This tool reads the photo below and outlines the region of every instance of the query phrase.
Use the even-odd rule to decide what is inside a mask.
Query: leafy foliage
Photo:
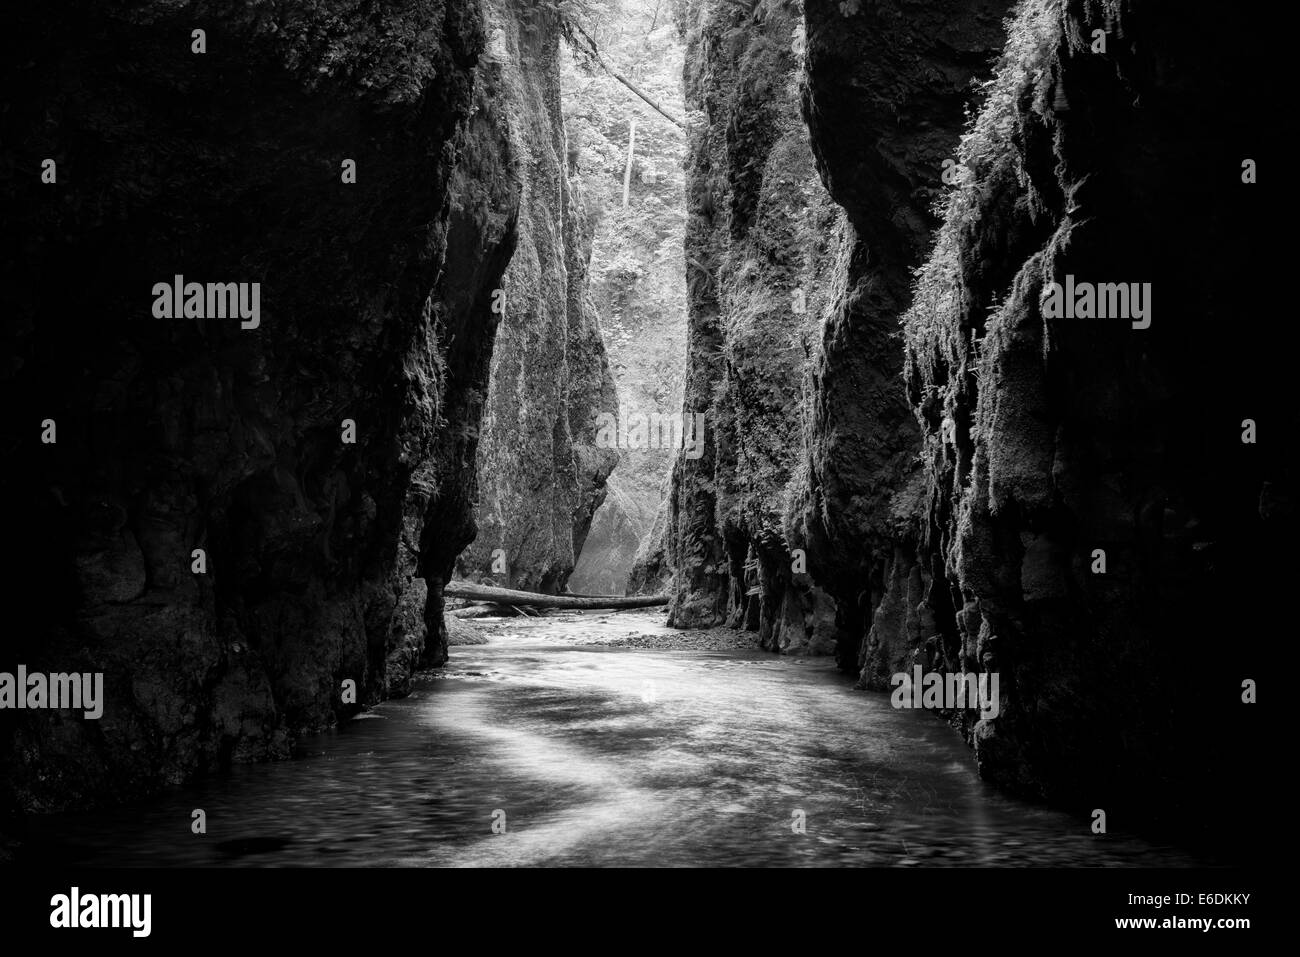
[[[686,136],[576,48],[563,65],[562,82],[571,176],[580,181],[593,222],[593,248],[589,289],[597,309],[621,402],[633,411],[671,413],[681,410],[686,343],[685,176]],[[583,30],[593,38],[606,62],[674,116],[684,116],[682,85],[682,0],[587,0],[588,11],[579,20]],[[672,455],[658,450],[626,450],[608,484],[609,496],[596,518],[585,550],[600,558],[581,560],[570,587],[595,590],[620,589],[638,540],[648,532],[661,498]],[[623,207],[623,188],[632,120],[637,125],[627,207]]]

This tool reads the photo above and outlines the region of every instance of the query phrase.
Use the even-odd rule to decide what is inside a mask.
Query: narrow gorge
[[[9,17],[0,186],[13,248],[4,259],[3,500],[13,504],[0,689],[0,859],[23,863],[71,846],[93,864],[231,864],[271,840],[262,863],[408,865],[1237,865],[1261,854],[1268,723],[1255,704],[1262,646],[1279,628],[1296,520],[1297,433],[1279,305],[1282,139],[1267,75],[1283,25],[1261,15],[1204,18],[1171,0],[316,0],[302,3],[59,0]],[[453,582],[553,596],[660,596],[665,609],[544,612],[519,599],[482,604],[443,592]],[[197,807],[230,808],[220,853],[158,833]],[[992,703],[910,693],[922,674],[994,689]],[[58,675],[102,678],[102,716],[74,704]],[[374,808],[373,842],[341,852],[358,801]],[[792,812],[824,827],[817,850],[786,848]],[[318,802],[329,834],[307,836],[285,797]]]

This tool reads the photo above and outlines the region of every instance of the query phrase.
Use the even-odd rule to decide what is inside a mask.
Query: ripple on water
[[[456,647],[451,668],[419,681],[408,698],[386,702],[339,731],[303,740],[299,761],[238,767],[151,802],[89,815],[50,816],[36,823],[34,852],[58,853],[92,865],[182,864],[208,866],[319,865],[503,866],[626,865],[886,866],[1181,865],[1196,863],[1182,852],[1116,834],[1094,837],[1086,821],[1004,796],[980,780],[968,748],[933,716],[889,708],[887,696],[855,691],[825,658],[796,661],[745,651],[637,650],[562,643],[525,628],[518,639],[495,636],[485,645]],[[190,834],[190,811],[207,811],[208,835]],[[592,639],[600,628],[581,623],[576,638]],[[505,833],[492,832],[497,811],[504,813]]]

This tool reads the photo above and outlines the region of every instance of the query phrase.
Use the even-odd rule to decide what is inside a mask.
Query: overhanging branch
[[[625,86],[658,113],[681,130],[686,131],[685,124],[664,109],[643,91],[609,65],[600,52],[595,42],[580,24],[565,18],[562,22],[565,34],[573,46],[581,51],[596,63],[610,76]]]

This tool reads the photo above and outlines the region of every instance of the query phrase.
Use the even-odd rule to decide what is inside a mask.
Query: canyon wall
[[[443,0],[389,3],[379,12],[345,0],[314,0],[288,10],[259,4],[139,3],[128,9],[71,1],[13,12],[7,27],[3,197],[17,251],[4,262],[4,495],[14,506],[9,549],[20,559],[5,585],[9,607],[26,622],[6,628],[0,671],[103,672],[103,718],[47,709],[0,712],[2,805],[45,810],[132,797],[230,761],[286,756],[297,734],[330,726],[384,695],[403,693],[417,664],[445,657],[441,587],[473,529],[473,471],[497,320],[491,305],[520,233],[520,205],[532,172],[528,141],[556,115],[538,107],[553,71],[554,23],[519,15],[514,4]],[[155,283],[259,283],[258,325],[191,311],[187,318],[158,318]],[[577,366],[575,396],[603,387]],[[560,231],[560,210],[524,229]],[[590,323],[573,334],[590,344]]]
[[[921,488],[917,457],[920,437],[903,389],[899,318],[909,302],[913,268],[922,261],[937,219],[932,209],[942,190],[941,165],[955,150],[963,128],[963,110],[1003,40],[1001,19],[1009,4],[990,0],[921,5],[908,3],[846,4],[812,0],[805,4],[807,48],[803,107],[823,181],[849,220],[834,299],[825,317],[819,348],[811,364],[813,405],[807,424],[805,480],[787,513],[791,538],[807,547],[810,573],[835,599],[838,622],[837,656],[842,667],[857,669],[861,640],[912,549]],[[929,633],[913,599],[903,616],[902,627]]]
[[[755,2],[696,6],[686,81],[689,102],[703,113],[693,131],[688,246],[692,314],[686,409],[707,408],[710,429],[704,458],[675,465],[665,552],[676,579],[670,621],[682,627],[729,622],[758,630],[762,646],[779,651],[836,653],[845,668],[857,668],[860,643],[895,556],[915,539],[911,517],[920,507],[919,434],[903,389],[899,317],[907,305],[912,277],[938,221],[932,207],[943,192],[934,170],[956,146],[973,83],[1001,45],[1003,3],[946,4],[933,11],[880,4]]]
[[[1249,326],[1271,312],[1261,291],[1278,254],[1266,240],[1265,203],[1245,177],[1245,160],[1267,150],[1268,108],[1252,96],[1267,58],[1258,27],[1239,22],[1216,37],[1217,67],[1207,72],[1194,41],[1200,29],[1180,4],[1032,0],[1019,8],[997,76],[959,155],[971,178],[954,192],[905,321],[907,391],[923,435],[923,505],[915,553],[898,552],[863,651],[863,682],[883,689],[891,672],[909,668],[1000,673],[1001,713],[994,721],[956,714],[986,776],[1020,792],[1155,823],[1189,817],[1219,830],[1250,798],[1235,791],[1233,770],[1263,760],[1261,722],[1242,700],[1243,680],[1255,677],[1257,657],[1230,636],[1264,630],[1280,609],[1281,571],[1294,526],[1296,413],[1282,393],[1283,360],[1266,355]],[[1097,288],[1096,318],[1057,309],[1052,284],[1062,292]]]
[[[593,236],[579,181],[571,177],[560,98],[559,33],[555,17],[538,7],[521,28],[510,29],[502,37],[510,59],[531,67],[517,76],[509,91],[518,120],[511,133],[522,182],[517,248],[501,283],[503,310],[491,366],[477,460],[476,538],[456,562],[460,575],[528,591],[555,592],[563,589],[580,555],[594,515],[605,497],[605,482],[618,459],[616,450],[595,447],[597,414],[618,408],[615,386],[587,281]]]
[[[672,473],[667,476],[664,500],[656,511],[651,528],[640,540],[624,588],[625,593],[629,595],[671,594],[673,588],[674,574],[668,559],[668,541],[670,510],[670,492],[672,488]]]
[[[691,111],[687,243],[689,335],[685,412],[704,414],[706,447],[697,460],[679,454],[674,464],[663,548],[675,576],[669,622],[682,628],[726,623],[758,630],[763,647],[794,652],[829,650],[834,644],[834,612],[830,600],[793,561],[783,527],[783,512],[798,468],[805,403],[805,371],[820,315],[832,294],[836,264],[846,225],[818,179],[807,131],[798,114],[798,71],[804,35],[797,5],[777,2],[714,4],[691,4],[686,73],[686,100]],[[659,539],[652,535],[634,573],[634,589],[653,578]]]
[[[1262,632],[1279,607],[1295,498],[1295,409],[1282,393],[1284,359],[1249,328],[1270,314],[1261,290],[1278,251],[1263,240],[1265,200],[1245,169],[1272,146],[1258,50],[1268,48],[1259,24],[1237,23],[1213,41],[1215,68],[1206,69],[1203,24],[1172,3],[990,0],[695,4],[686,76],[689,103],[701,112],[691,138],[688,247],[691,314],[686,410],[708,409],[708,448],[698,462],[677,461],[661,551],[649,543],[632,586],[669,564],[676,580],[669,621],[684,628],[723,622],[759,629],[765,648],[833,651],[864,688],[886,692],[896,671],[999,674],[1001,713],[984,721],[974,709],[943,712],[973,746],[983,775],[1017,792],[1086,810],[1109,806],[1128,822],[1185,822],[1200,800],[1242,804],[1218,769],[1213,786],[1199,778],[1208,754],[1223,754],[1229,768],[1262,759],[1259,722],[1240,698],[1254,658],[1232,634]],[[1154,320],[1065,318],[1043,308],[1052,284],[1077,281],[1152,290]],[[802,51],[801,134],[783,78]],[[784,302],[794,286],[805,288],[810,324]],[[809,136],[817,180],[810,183],[801,137]]]

